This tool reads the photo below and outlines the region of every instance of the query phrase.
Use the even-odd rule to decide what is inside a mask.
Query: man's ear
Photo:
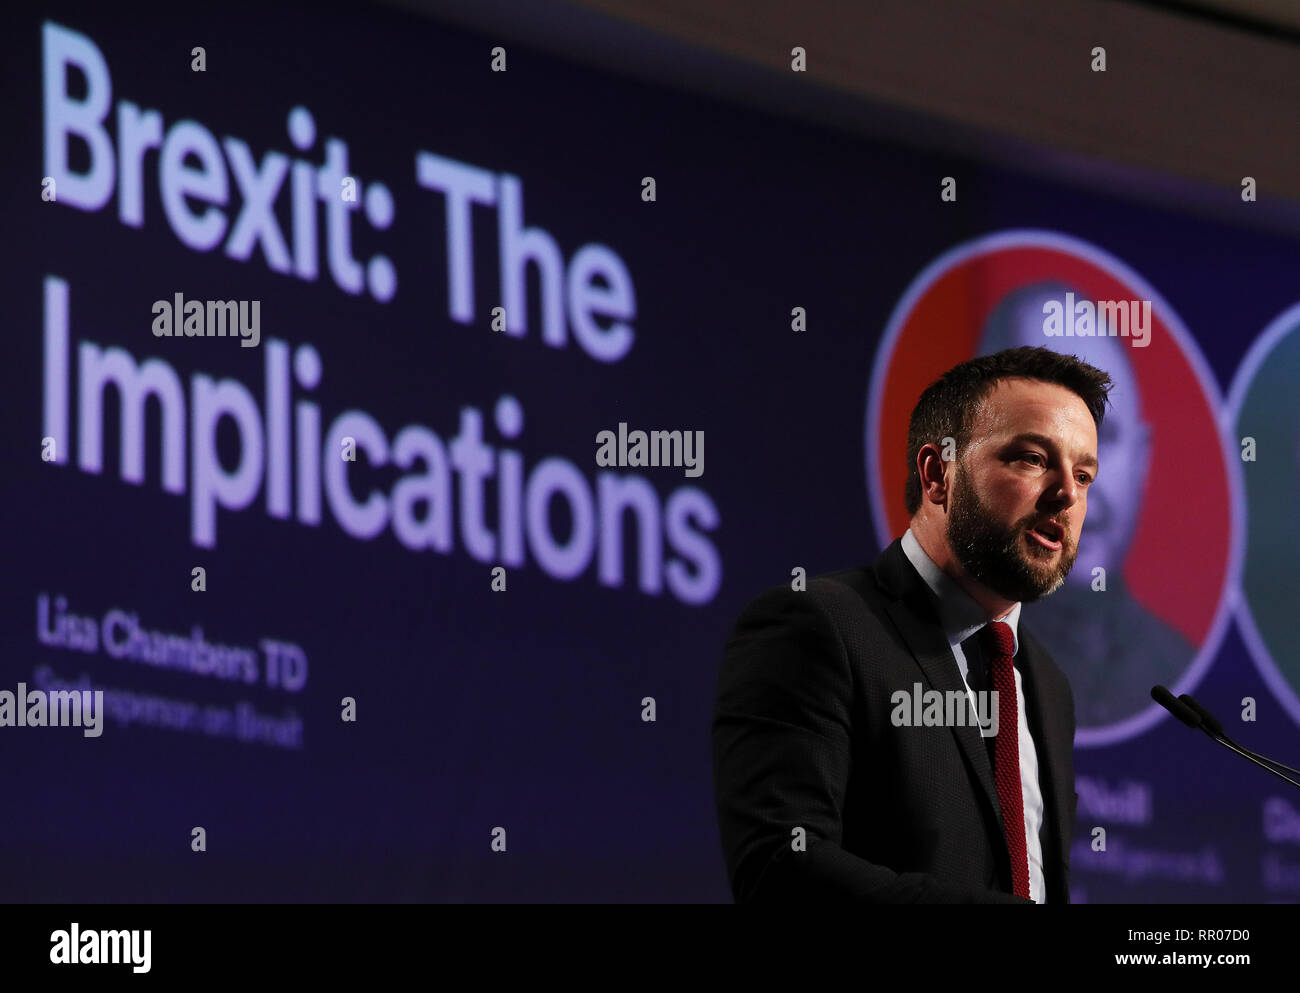
[[[949,464],[943,457],[943,450],[935,443],[927,443],[920,448],[917,455],[917,467],[920,483],[922,500],[946,507],[948,498],[949,486],[946,470]]]

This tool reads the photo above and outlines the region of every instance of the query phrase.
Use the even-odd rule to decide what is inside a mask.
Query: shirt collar
[[[902,548],[908,559],[938,600],[941,624],[950,643],[960,644],[984,627],[992,618],[949,576],[940,569],[927,554],[909,527],[902,539]],[[1018,623],[1022,604],[1016,601],[1008,615],[999,619],[1010,626],[1014,637],[1013,655],[1019,650]]]

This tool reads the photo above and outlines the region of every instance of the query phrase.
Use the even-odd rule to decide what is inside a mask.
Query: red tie
[[[1013,663],[1014,635],[1009,625],[999,621],[992,621],[980,632],[991,658],[992,686],[998,695],[999,723],[995,743],[994,771],[1012,869],[1014,894],[1026,898],[1030,897],[1028,864],[1019,758],[1017,695]]]

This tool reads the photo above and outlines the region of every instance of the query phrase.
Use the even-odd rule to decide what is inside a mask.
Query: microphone
[[[1150,690],[1153,699],[1189,727],[1201,729],[1214,740],[1298,788],[1300,783],[1290,778],[1275,768],[1234,744],[1224,735],[1218,734],[1209,727],[1198,710],[1203,708],[1194,709],[1181,699],[1174,697],[1170,691],[1161,685],[1156,685]],[[1211,716],[1211,722],[1222,730],[1221,725]]]
[[[1196,701],[1188,694],[1181,694],[1177,699],[1193,711],[1200,717],[1202,725],[1213,734],[1226,739],[1231,740],[1224,730],[1221,723],[1205,708]]]
[[[1203,722],[1198,713],[1177,698],[1173,696],[1171,692],[1162,685],[1155,685],[1151,691],[1151,695],[1155,701],[1165,708],[1183,723],[1192,728],[1203,728]]]
[[[1227,735],[1222,725],[1211,713],[1188,694],[1182,694],[1177,698],[1200,717],[1203,726],[1215,735],[1233,744],[1238,744]],[[1259,753],[1243,747],[1243,751],[1276,767],[1300,775],[1300,771],[1283,763],[1268,758]]]

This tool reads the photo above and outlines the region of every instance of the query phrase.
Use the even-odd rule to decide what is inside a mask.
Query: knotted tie
[[[1019,758],[1017,696],[1013,662],[1014,636],[1009,624],[992,620],[980,633],[990,661],[992,687],[998,694],[999,721],[994,750],[995,754],[994,769],[998,796],[1002,812],[1012,870],[1014,894],[1026,898],[1030,897],[1028,864]]]

